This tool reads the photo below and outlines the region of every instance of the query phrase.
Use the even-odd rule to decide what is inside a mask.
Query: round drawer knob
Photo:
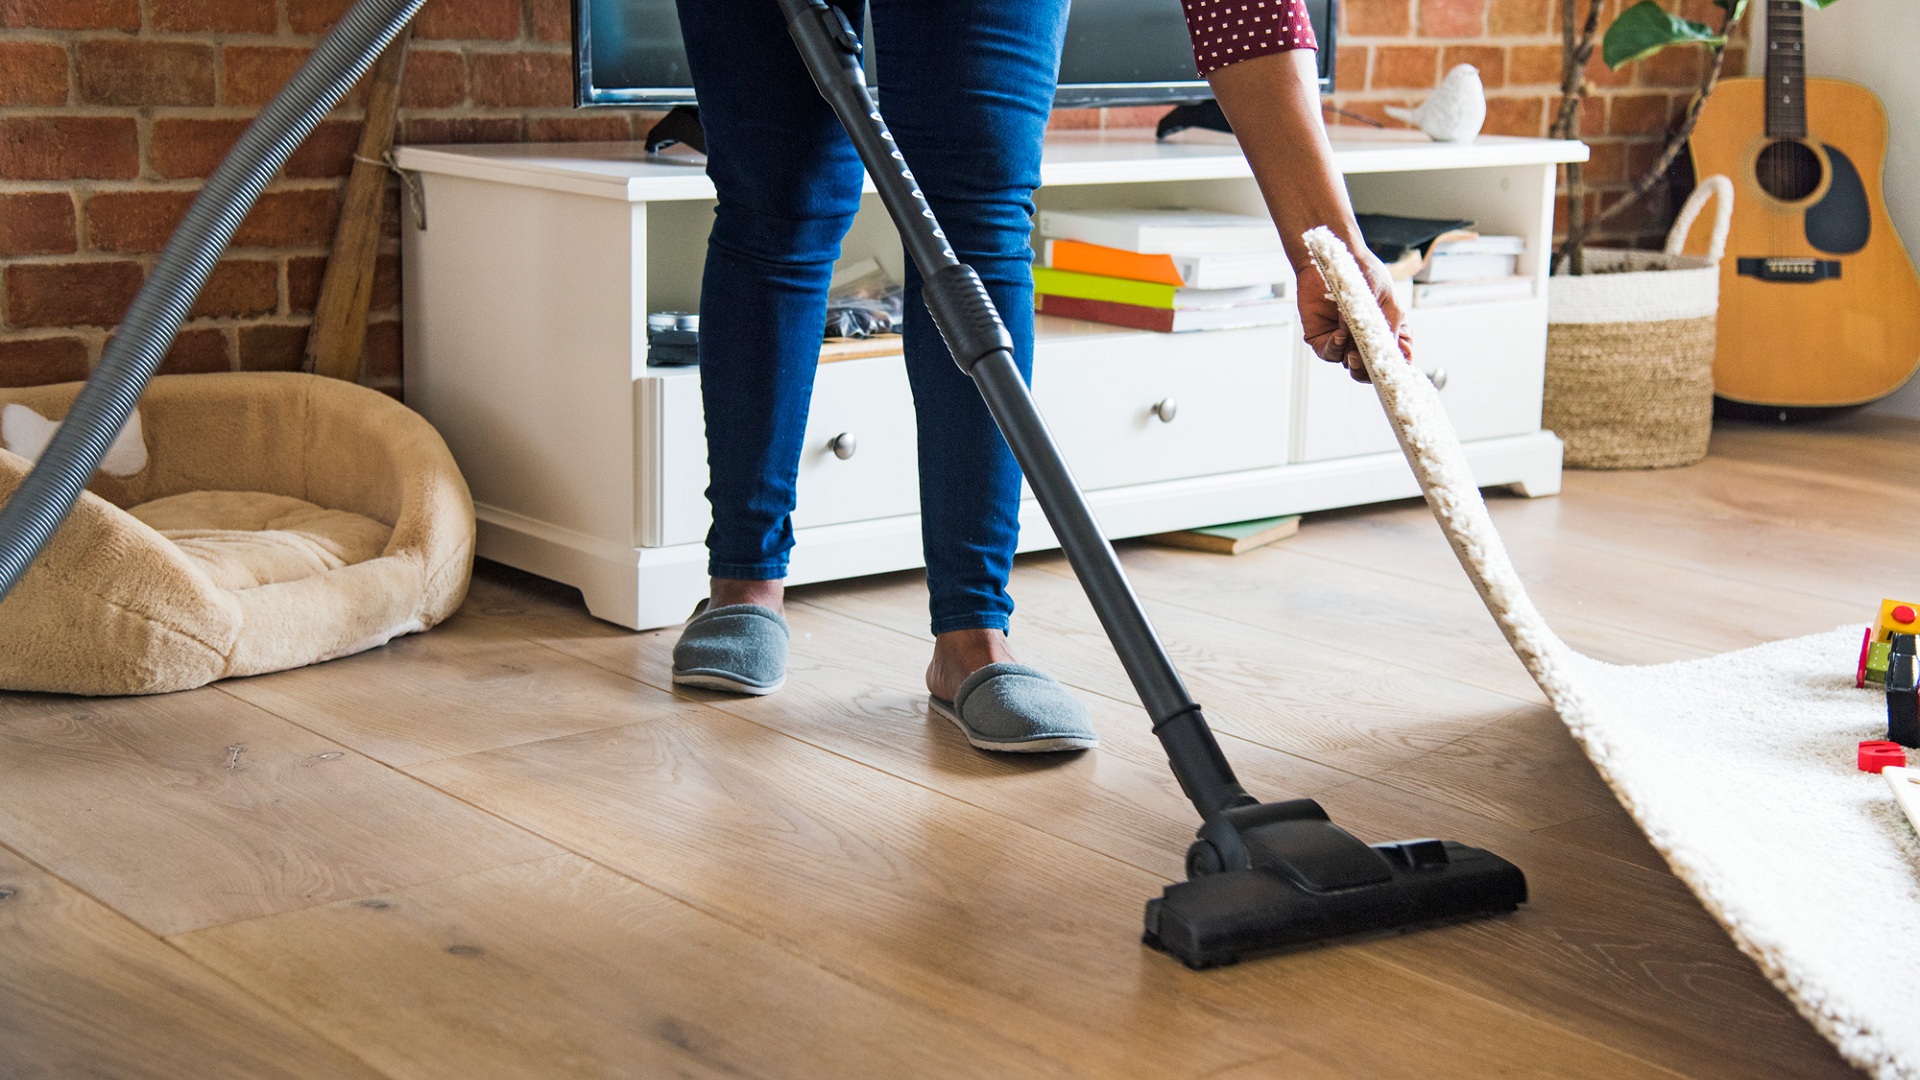
[[[838,459],[845,460],[852,458],[858,449],[858,438],[850,432],[840,434],[834,437],[829,444],[829,448]]]
[[[1447,371],[1443,366],[1424,373],[1436,390],[1444,390],[1448,383],[1449,376]]]
[[[1176,419],[1178,412],[1178,405],[1176,400],[1170,397],[1153,404],[1151,413],[1164,423],[1171,423]]]

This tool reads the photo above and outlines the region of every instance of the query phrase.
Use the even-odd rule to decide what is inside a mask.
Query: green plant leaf
[[[1690,44],[1720,46],[1726,40],[1706,25],[1681,18],[1664,10],[1653,0],[1642,0],[1623,13],[1607,30],[1603,43],[1603,59],[1611,69],[1617,69],[1629,63],[1648,58],[1673,45]]]
[[[1714,0],[1715,5],[1724,10],[1732,9],[1727,21],[1729,26],[1739,21],[1744,16],[1749,0]],[[1833,0],[1827,0],[1829,4]]]
[[[1803,5],[1817,9],[1823,9],[1832,5],[1837,0],[1802,0]]]

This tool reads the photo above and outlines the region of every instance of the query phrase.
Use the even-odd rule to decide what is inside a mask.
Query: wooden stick
[[[411,29],[402,31],[376,62],[356,155],[343,192],[341,212],[306,346],[306,368],[317,374],[349,381],[359,380],[373,282],[377,261],[388,175],[384,160],[393,139],[400,86]]]

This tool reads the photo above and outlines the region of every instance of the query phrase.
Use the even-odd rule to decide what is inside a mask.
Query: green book
[[[1198,289],[1042,267],[1035,267],[1035,291],[1040,294],[1069,298],[1118,303],[1169,310],[1178,310],[1231,307],[1270,298],[1274,293],[1271,284],[1222,289]]]
[[[1179,532],[1149,535],[1145,539],[1161,545],[1224,554],[1237,555],[1294,535],[1298,532],[1300,520],[1299,514],[1191,529]]]

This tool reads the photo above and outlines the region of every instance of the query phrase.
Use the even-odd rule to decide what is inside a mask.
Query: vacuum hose
[[[0,601],[4,600],[68,514],[166,354],[191,307],[241,223],[273,176],[415,15],[426,0],[357,0],[283,89],[255,119],[205,185],[159,257],[97,367],[33,469],[0,513]]]

